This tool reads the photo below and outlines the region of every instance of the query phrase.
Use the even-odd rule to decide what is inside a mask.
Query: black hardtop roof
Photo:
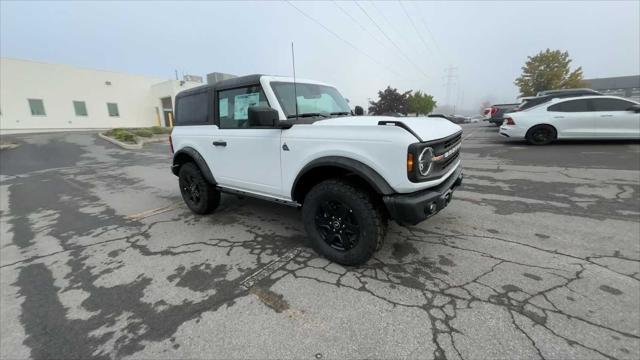
[[[245,86],[259,84],[260,82],[260,78],[265,74],[252,74],[219,81],[213,84],[207,84],[196,87],[179,92],[177,96],[183,96],[196,93],[199,93],[208,89],[216,89],[214,90],[228,89]]]

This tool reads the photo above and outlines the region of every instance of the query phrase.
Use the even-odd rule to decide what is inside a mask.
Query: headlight
[[[433,150],[431,147],[425,147],[420,153],[418,157],[418,169],[419,173],[423,176],[427,176],[430,171],[432,166]]]

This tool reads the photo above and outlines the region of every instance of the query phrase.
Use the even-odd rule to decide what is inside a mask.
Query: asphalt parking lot
[[[139,151],[126,151],[100,139],[93,133],[63,133],[7,137],[19,147],[0,151],[0,358],[282,358],[335,359],[350,358],[491,359],[640,359],[640,144],[636,142],[576,142],[537,147],[499,137],[496,128],[482,124],[465,125],[463,156],[466,178],[449,207],[436,216],[410,229],[392,225],[382,250],[365,266],[349,269],[320,259],[307,245],[298,210],[256,200],[224,196],[222,205],[212,216],[194,216],[182,202],[175,177],[168,171],[171,157],[166,144],[149,144]]]

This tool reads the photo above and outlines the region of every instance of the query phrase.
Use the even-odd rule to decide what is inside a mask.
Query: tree
[[[419,90],[413,94],[409,95],[407,100],[408,104],[408,111],[416,114],[417,117],[420,114],[427,114],[431,113],[436,105],[436,102],[431,95],[424,94]]]
[[[379,96],[378,102],[370,101],[369,112],[370,114],[381,115],[388,113],[396,113],[407,114],[407,101],[411,90],[400,94],[397,89],[389,86],[383,91],[378,91],[378,98]]]
[[[570,66],[571,60],[567,51],[553,50],[547,49],[537,54],[533,57],[529,56],[527,61],[522,68],[523,73],[515,80],[515,84],[519,87],[521,96],[534,96],[540,91],[556,89],[584,87],[582,68],[580,66],[571,73]]]

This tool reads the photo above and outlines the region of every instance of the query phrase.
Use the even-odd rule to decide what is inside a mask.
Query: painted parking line
[[[466,140],[468,138],[474,134],[477,130],[475,130],[473,131],[464,137],[463,137],[462,141]]]
[[[133,214],[127,216],[126,218],[131,221],[136,221],[160,214],[179,208],[181,206],[181,202],[164,207],[156,208]]]
[[[250,275],[244,280],[241,282],[240,286],[247,290],[248,290],[261,280],[269,276],[277,270],[299,254],[304,249],[300,248],[293,248],[285,253],[285,254],[274,260],[262,268]]]

